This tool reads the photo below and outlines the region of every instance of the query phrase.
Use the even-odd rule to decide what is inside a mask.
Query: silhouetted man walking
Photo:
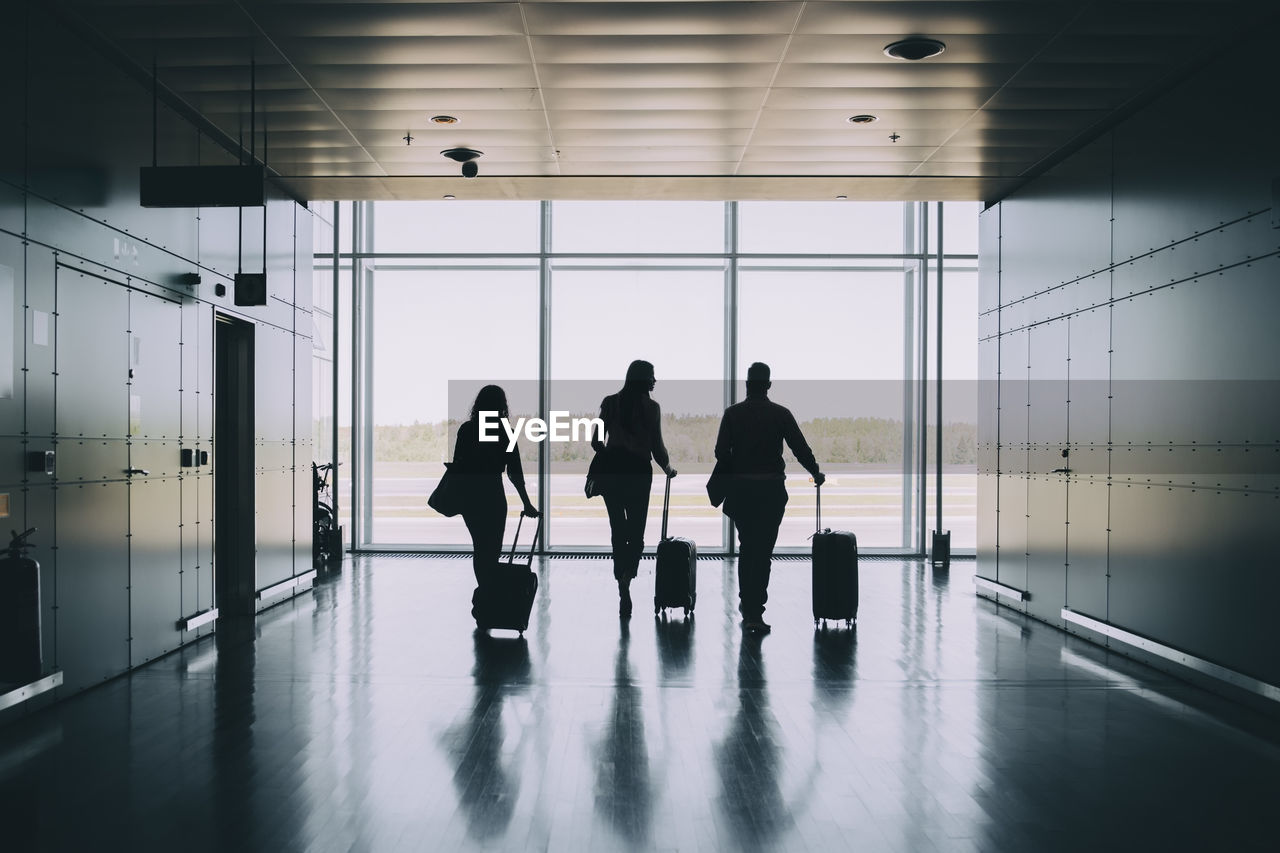
[[[722,418],[715,449],[716,462],[727,464],[732,483],[725,510],[735,523],[739,539],[738,561],[740,609],[744,629],[764,633],[771,629],[763,620],[772,554],[787,501],[782,444],[784,440],[797,459],[820,486],[825,478],[793,415],[788,409],[769,400],[767,394],[771,386],[769,365],[757,362],[748,367],[745,400],[728,408]]]

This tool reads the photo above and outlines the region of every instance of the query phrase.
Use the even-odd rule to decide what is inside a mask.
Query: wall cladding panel
[[[1278,175],[1274,140],[1280,137],[1280,112],[1259,108],[1250,100],[1256,92],[1275,91],[1280,85],[1280,74],[1269,52],[1236,51],[1230,60],[1188,81],[1142,113],[1139,120],[1127,122],[1116,129],[1115,216],[1116,260],[1122,260],[1271,206],[1270,181]],[[1220,129],[1212,123],[1187,122],[1187,115],[1200,108],[1220,114],[1229,108],[1245,111],[1250,115],[1248,140],[1223,148]]]
[[[25,390],[23,368],[25,362],[26,338],[24,327],[28,321],[24,307],[25,274],[24,253],[21,240],[0,233],[0,335],[0,347],[5,347],[0,353],[0,435],[20,435],[24,430],[23,398]]]
[[[1032,445],[1065,448],[1067,435],[1068,321],[1058,320],[1034,327],[1029,333],[1028,342],[1029,348],[1027,401],[1028,405],[1028,440]],[[1059,463],[1042,470],[1034,466],[1031,470],[1042,474],[1063,465]]]
[[[1028,419],[1029,388],[1028,381],[1029,334],[1026,330],[1003,335],[1000,339],[1000,392],[999,437],[1002,450],[1001,469],[1006,470],[1003,448],[1024,446],[1029,442]]]
[[[61,267],[57,271],[58,305],[57,328],[61,345],[56,356],[57,434],[66,437],[121,438],[127,436],[129,403],[126,382],[129,361],[128,318],[128,290],[118,283]]]
[[[1028,512],[1028,479],[1024,476],[1014,476],[1002,474],[999,479],[1000,512],[998,518],[998,558],[996,579],[1001,583],[1025,591],[1027,582]]]
[[[1067,567],[1066,607],[1104,621],[1108,618],[1107,602],[1108,590],[1108,540],[1109,486],[1104,482],[1082,480],[1073,478],[1068,487]],[[1053,622],[1058,622],[1058,614],[1054,614]]]
[[[1045,621],[1057,622],[1065,599],[1066,577],[1066,532],[1067,485],[1065,476],[1033,476],[1028,479],[1026,538],[1026,591],[1030,593],[1026,611]],[[1043,453],[1043,463],[1048,463],[1052,454]]]
[[[181,354],[181,308],[177,302],[133,290],[129,297],[130,318],[129,389],[133,414],[136,418],[132,435],[154,439],[177,439],[181,434]]]
[[[64,671],[64,687],[70,691],[90,686],[124,671],[129,667],[129,637],[128,484],[115,483],[61,486],[57,487],[57,584],[58,620],[57,665]]]
[[[293,557],[293,487],[291,470],[260,472],[255,479],[255,496],[257,512],[257,543],[256,588],[262,589],[289,578],[296,574]]]
[[[29,246],[26,253],[26,295],[28,307],[25,388],[26,428],[30,436],[53,436],[55,429],[55,365],[58,341],[58,319],[55,314],[56,276],[55,254],[41,247]],[[43,337],[36,337],[38,331]]]
[[[255,427],[258,440],[272,442],[293,440],[293,348],[292,335],[273,326],[258,326],[255,342]]]
[[[1110,421],[1110,346],[1111,308],[1089,310],[1075,315],[1070,320],[1069,343],[1070,353],[1068,398],[1069,396],[1068,431],[1071,445],[1075,448],[1084,445],[1106,445],[1109,439]]]
[[[1138,633],[1269,682],[1280,683],[1280,660],[1276,658],[1274,604],[1280,592],[1280,576],[1271,571],[1257,571],[1257,555],[1269,550],[1277,499],[1192,489],[1116,485],[1112,493],[1112,514],[1110,610],[1112,621]]]
[[[175,623],[183,614],[181,610],[181,481],[177,478],[135,477],[129,485],[129,546],[131,666],[137,666],[176,648],[183,641]]]
[[[979,283],[978,309],[980,314],[995,311],[1000,305],[1000,257],[999,252],[1000,230],[1000,205],[982,211],[979,216]]]

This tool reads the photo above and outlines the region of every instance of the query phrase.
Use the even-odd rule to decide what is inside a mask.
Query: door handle
[[[1062,474],[1068,474],[1072,473],[1072,469],[1063,467],[1065,468],[1059,468],[1052,471],[1049,473]]]
[[[129,468],[124,470],[125,474],[130,476],[135,475],[148,475],[151,473],[149,471],[144,469],[138,468]]]

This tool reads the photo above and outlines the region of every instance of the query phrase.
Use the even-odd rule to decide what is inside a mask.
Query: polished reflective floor
[[[1280,736],[1273,721],[973,596],[971,561],[940,576],[912,561],[863,560],[861,617],[856,630],[815,630],[809,614],[808,562],[775,562],[768,614],[775,631],[762,639],[744,636],[738,627],[732,562],[701,560],[697,615],[657,621],[641,601],[652,591],[652,561],[642,564],[635,617],[620,625],[610,570],[604,560],[545,561],[533,621],[525,638],[474,636],[469,619],[471,572],[467,559],[359,557],[314,590],[134,673],[0,728],[0,850],[340,851],[495,850],[844,850],[877,851],[1276,850],[1275,804],[1280,801]]]

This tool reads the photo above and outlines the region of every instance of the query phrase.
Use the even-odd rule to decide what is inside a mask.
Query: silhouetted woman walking
[[[473,566],[478,586],[483,587],[493,582],[501,554],[508,506],[500,475],[505,470],[523,503],[523,515],[534,519],[540,515],[527,494],[518,448],[507,449],[506,437],[494,442],[479,442],[479,412],[497,412],[499,418],[507,418],[509,414],[505,392],[498,385],[486,385],[478,392],[470,413],[470,419],[458,427],[452,468],[465,481],[466,505],[462,515],[473,542]]]
[[[649,396],[656,383],[653,364],[638,359],[629,365],[623,388],[602,400],[600,416],[605,428],[605,443],[594,437],[592,445],[598,452],[604,447],[608,460],[609,479],[603,494],[610,522],[614,569],[620,600],[619,614],[625,618],[631,615],[630,581],[636,576],[644,545],[643,539],[647,516],[652,478],[651,457],[670,478],[676,476],[662,439],[660,406]]]

